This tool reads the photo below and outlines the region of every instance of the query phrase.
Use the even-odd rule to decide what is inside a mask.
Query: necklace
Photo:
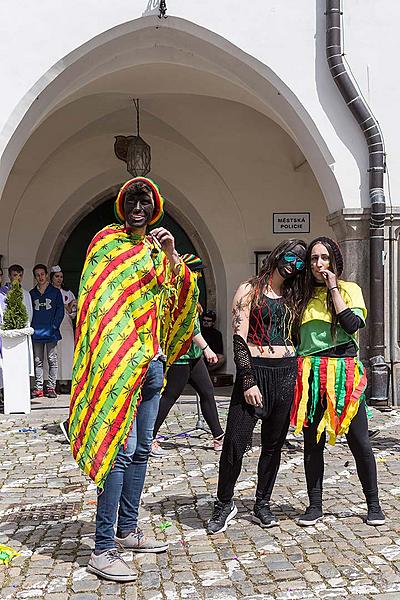
[[[275,299],[279,299],[282,298],[282,295],[277,293],[274,289],[273,289],[271,284],[269,284],[264,292],[264,295],[269,298]]]

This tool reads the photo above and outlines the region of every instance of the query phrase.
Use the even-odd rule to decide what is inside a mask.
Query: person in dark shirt
[[[224,365],[226,360],[224,355],[222,333],[215,327],[216,319],[216,313],[210,310],[203,314],[201,332],[207,344],[218,357],[218,361],[214,364],[207,362],[207,367],[209,371],[216,371]]]
[[[282,447],[289,427],[290,412],[294,396],[297,367],[295,342],[299,320],[298,308],[302,295],[300,272],[305,267],[306,245],[302,240],[291,239],[281,242],[264,262],[259,274],[240,285],[233,300],[232,314],[233,352],[236,369],[236,376],[227,418],[226,429],[219,465],[217,492],[212,515],[206,528],[209,534],[222,533],[238,511],[233,498],[235,485],[241,472],[244,454],[251,448],[253,433],[257,421],[261,419],[261,450],[257,470],[257,485],[252,519],[262,527],[274,527],[280,522],[269,506],[280,464]]]

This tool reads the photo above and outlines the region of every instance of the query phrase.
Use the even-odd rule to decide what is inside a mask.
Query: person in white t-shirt
[[[1,289],[4,294],[7,294],[9,291],[13,282],[16,281],[20,284],[22,288],[23,298],[23,302],[26,308],[28,315],[28,320],[27,324],[30,325],[32,319],[33,313],[33,309],[32,304],[31,297],[28,291],[22,287],[22,283],[24,272],[23,266],[17,264],[13,264],[8,268],[9,282],[4,285]]]
[[[9,282],[0,288],[0,293],[4,296],[4,300],[11,288],[12,283],[16,281],[20,284],[23,296],[23,302],[27,311],[28,318],[26,325],[30,326],[33,314],[33,308],[30,293],[22,287],[22,283],[24,272],[24,268],[18,264],[13,264],[8,269]],[[34,375],[34,366],[33,351],[31,337],[28,335],[29,367],[29,374],[32,378]],[[2,269],[0,274],[3,274]]]

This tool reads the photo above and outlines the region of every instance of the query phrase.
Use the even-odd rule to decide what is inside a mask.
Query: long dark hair
[[[52,271],[54,272],[50,272],[50,283],[53,284],[53,279],[56,272]],[[64,281],[61,286],[61,289],[66,292],[67,292],[71,291],[65,286]],[[62,269],[61,272],[63,272]]]
[[[277,267],[278,262],[282,255],[292,250],[297,246],[302,246],[306,251],[307,245],[303,240],[295,239],[289,239],[281,242],[270,254],[264,261],[258,275],[249,279],[247,282],[251,287],[249,294],[249,303],[258,308],[262,303],[264,298],[264,291],[268,288],[273,272]],[[293,313],[297,327],[300,313],[299,307],[302,295],[302,278],[297,275],[284,280],[281,287],[282,297]]]
[[[302,276],[303,282],[302,281],[303,293],[300,305],[300,324],[305,310],[308,304],[314,295],[316,287],[320,287],[313,275],[311,269],[311,257],[313,248],[318,244],[322,244],[326,248],[329,255],[330,266],[329,269],[335,274],[338,281],[338,287],[340,287],[339,280],[341,273],[341,269],[338,269],[338,265],[336,259],[334,251],[331,245],[325,237],[321,236],[321,238],[316,238],[309,244],[306,255],[306,267]],[[326,306],[331,318],[331,330],[332,338],[335,339],[338,320],[331,296],[324,282],[324,287],[326,287]]]

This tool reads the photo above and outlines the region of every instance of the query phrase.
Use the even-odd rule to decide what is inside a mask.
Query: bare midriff
[[[254,357],[267,358],[281,358],[292,357],[296,356],[296,352],[294,346],[271,346],[273,347],[265,346],[257,346],[248,341],[248,345],[251,355]]]

